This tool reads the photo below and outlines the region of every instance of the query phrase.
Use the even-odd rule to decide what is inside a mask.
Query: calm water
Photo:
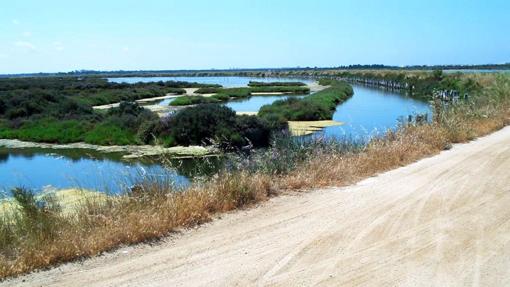
[[[160,164],[145,162],[128,162],[120,160],[120,155],[102,154],[94,151],[74,150],[15,149],[0,148],[0,191],[4,193],[14,187],[25,187],[40,191],[46,188],[55,188],[60,189],[64,188],[79,187],[87,189],[106,191],[114,193],[120,192],[138,182],[143,178],[148,178],[173,182],[177,186],[182,186],[189,183],[187,177],[180,175],[175,171],[163,168]]]
[[[266,96],[253,96],[249,98],[231,101],[225,104],[226,106],[231,108],[237,112],[258,112],[263,105],[267,105],[272,103],[277,100],[282,100],[291,97],[297,98],[301,98],[306,95],[288,95],[272,96],[268,95]]]
[[[429,118],[433,117],[429,103],[411,98],[398,93],[353,84],[354,94],[349,100],[338,106],[333,116],[333,120],[345,123],[341,126],[328,127],[323,130],[323,134],[329,137],[341,137],[346,136],[356,138],[365,138],[387,130],[397,127],[400,119],[411,115],[429,113]]]
[[[145,82],[168,81],[178,81],[193,82],[205,84],[218,84],[228,88],[233,87],[242,87],[247,86],[250,81],[267,82],[277,82],[298,81],[306,83],[310,83],[314,80],[303,79],[283,78],[265,77],[267,78],[249,77],[240,77],[235,76],[231,77],[130,77],[112,78],[108,78],[109,81],[119,83],[128,83]]]
[[[47,186],[58,188],[79,187],[104,191],[119,192],[147,176],[152,178],[175,182],[176,186],[189,184],[189,178],[215,169],[219,162],[210,162],[210,159],[204,160],[185,161],[175,164],[176,170],[168,170],[156,162],[126,162],[120,160],[121,155],[107,155],[91,151],[78,150],[4,149],[0,148],[0,190],[8,190],[13,187],[22,186],[40,191]],[[389,128],[396,128],[399,117],[405,117],[410,114],[430,112],[428,104],[393,92],[353,85],[355,93],[353,97],[338,107],[334,115],[334,120],[345,122],[343,126],[325,128],[322,133],[329,137],[349,136],[354,137],[364,137]],[[202,77],[200,78],[126,78],[131,81],[154,81],[174,79],[179,80],[211,83],[226,86],[244,86],[251,80],[262,80],[258,78],[226,77]],[[261,106],[290,96],[255,96],[248,99],[230,102],[225,104],[237,111],[246,112],[254,112],[259,110]],[[273,79],[265,78],[264,81],[288,81],[289,79]]]
[[[168,98],[170,99],[165,99],[159,102],[158,101],[158,105],[163,106],[167,106],[174,100],[176,99],[174,98]]]
[[[258,112],[260,108],[264,105],[270,104],[277,100],[282,100],[291,97],[301,98],[307,95],[275,95],[277,96],[269,95],[263,95],[261,96],[253,96],[249,98],[236,100],[232,100],[224,104],[226,106],[231,108],[237,112]],[[166,99],[159,102],[157,104],[162,106],[166,106],[170,104],[175,98],[169,98],[171,99]]]

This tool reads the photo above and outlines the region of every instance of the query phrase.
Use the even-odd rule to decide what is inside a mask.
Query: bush
[[[251,88],[226,88],[218,91],[218,95],[219,94],[230,97],[237,98],[243,98],[250,97],[251,95]]]
[[[301,82],[266,82],[250,81],[248,85],[248,86],[253,87],[272,86],[270,87],[285,86],[306,86],[306,84]]]
[[[22,140],[39,142],[60,143],[64,144],[65,143],[78,142],[83,140],[83,135],[93,126],[89,123],[73,120],[60,121],[49,118],[47,119],[43,119],[25,122],[17,129],[2,128],[0,135],[1,138],[14,138]]]
[[[299,121],[318,120],[325,119],[331,116],[332,113],[327,109],[313,102],[305,101],[301,99],[293,98],[287,98],[289,99],[275,101],[270,105],[266,105],[261,108],[259,112],[259,115],[269,121],[271,119],[281,119],[287,121],[291,120],[294,121]]]
[[[255,116],[242,115],[236,118],[236,127],[240,134],[243,139],[248,142],[255,147],[264,147],[269,145],[271,130],[269,123],[267,121]]]
[[[211,97],[218,100],[219,101],[224,102],[229,100],[230,98],[231,97],[225,94],[217,94],[212,96]]]
[[[210,144],[217,141],[222,142],[230,138],[232,129],[235,125],[236,114],[232,109],[219,105],[209,104],[207,105],[200,105],[182,110],[170,119],[169,125],[171,128],[171,135],[179,145],[191,145]]]
[[[267,122],[254,116],[237,116],[233,110],[224,106],[213,104],[207,104],[188,108],[181,111],[171,118],[168,123],[161,124],[168,130],[161,132],[163,136],[169,137],[175,141],[175,144],[186,145],[216,144],[220,147],[226,149],[239,147],[251,144],[254,146],[268,146],[271,130]]]
[[[352,87],[344,82],[333,81],[335,82],[330,82],[331,87],[301,99],[292,98],[276,101],[270,105],[266,105],[261,108],[258,115],[265,119],[268,121],[278,120],[279,122],[284,121],[301,121],[324,120],[328,120],[332,118],[335,109],[338,104],[353,95]]]
[[[293,94],[307,94],[311,91],[308,87],[296,86],[259,86],[257,87],[253,87],[251,88],[251,92],[263,93],[266,92],[268,93],[275,92]]]
[[[136,116],[143,112],[144,108],[140,107],[136,102],[130,102],[122,101],[117,108],[112,108],[108,110],[108,115],[132,115]]]
[[[49,114],[57,118],[71,119],[78,118],[86,116],[89,116],[93,114],[93,109],[89,106],[87,106],[74,100],[68,98],[64,98],[61,103],[57,105],[56,109]]]
[[[1,98],[0,101],[0,114],[3,114],[5,111],[7,107],[5,103]]]
[[[176,98],[172,101],[171,101],[169,105],[174,106],[182,106],[195,105],[199,104],[216,103],[220,101],[216,98],[212,97],[194,96],[183,96]]]
[[[216,93],[221,89],[217,87],[202,87],[204,88],[199,88],[199,89],[195,91],[195,93],[200,94],[211,94]]]
[[[87,143],[99,145],[127,145],[137,143],[136,137],[134,132],[123,128],[113,123],[109,122],[105,122],[95,126],[92,130],[85,134],[84,141]]]
[[[155,120],[156,121],[148,121],[142,122],[142,123],[138,129],[137,136],[137,137],[140,142],[144,144],[148,144],[153,143],[157,135],[157,129],[159,121]]]
[[[328,86],[335,82],[335,80],[326,78],[321,78],[318,80],[318,84],[324,86]]]
[[[122,128],[130,130],[136,132],[139,128],[142,123],[147,122],[152,122],[158,120],[158,116],[154,113],[148,110],[141,107],[135,102],[121,102],[119,107],[110,109],[107,114],[107,118],[103,121],[114,124]]]

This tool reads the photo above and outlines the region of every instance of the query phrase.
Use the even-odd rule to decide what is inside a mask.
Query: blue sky
[[[110,70],[167,69],[188,69],[311,66],[333,66],[353,64],[377,64],[400,65],[425,64],[469,64],[510,62],[510,19],[510,1],[472,1],[468,0],[456,1],[440,0],[418,1],[265,0],[217,0],[213,1],[183,0],[105,1],[23,0],[7,1],[0,3],[0,73],[43,72],[69,71],[80,69]]]

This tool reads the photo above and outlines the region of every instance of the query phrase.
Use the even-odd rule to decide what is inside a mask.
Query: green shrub
[[[182,110],[172,117],[168,125],[171,129],[170,134],[175,140],[178,145],[191,145],[210,144],[214,142],[222,142],[229,139],[232,133],[232,129],[235,125],[235,121],[236,115],[234,111],[229,108],[218,105],[211,104],[207,105],[200,105]]]
[[[231,97],[225,94],[217,94],[212,96],[211,97],[218,100],[219,101],[224,102],[229,100],[230,98]]]
[[[0,114],[3,114],[5,111],[7,107],[6,103],[1,99],[0,100]]]
[[[125,129],[128,129],[132,131],[137,131],[142,123],[147,122],[151,122],[156,121],[160,118],[156,114],[140,106],[134,102],[121,102],[119,107],[108,110],[105,121],[107,121]]]
[[[177,146],[175,138],[173,136],[169,135],[170,136],[165,136],[161,138],[162,144],[163,146],[168,147]]]
[[[221,89],[218,87],[202,87],[204,88],[199,88],[199,89],[195,91],[195,93],[200,94],[209,94],[216,93]]]
[[[258,87],[253,87],[251,88],[251,92],[263,93],[265,92],[270,93],[275,92],[293,94],[307,94],[311,91],[308,87],[296,86],[256,86]]]
[[[247,141],[255,147],[263,147],[268,146],[271,134],[271,127],[267,121],[256,116],[241,115],[236,118],[236,128],[239,132],[240,136],[242,137],[243,141]]]
[[[266,82],[250,81],[248,85],[248,86],[253,87],[269,86],[273,87],[280,86],[306,86],[306,84],[301,82]]]
[[[199,104],[216,103],[220,101],[216,98],[211,97],[195,96],[183,96],[176,98],[172,101],[171,101],[169,105],[174,106],[182,106],[195,105]]]
[[[320,78],[318,81],[319,85],[326,86],[328,86],[335,82],[335,80],[326,78]]]
[[[159,119],[154,121],[144,121],[139,127],[137,133],[137,137],[140,142],[144,144],[149,144],[154,142],[157,136],[157,128],[159,123]]]
[[[247,88],[243,87],[244,88],[226,88],[218,90],[218,94],[224,95],[229,97],[238,98],[245,98],[251,96],[251,88]]]
[[[163,137],[169,137],[175,141],[175,144],[182,145],[186,145],[216,144],[222,148],[235,148],[247,145],[251,143],[254,146],[268,146],[271,130],[269,125],[266,121],[253,116],[237,116],[233,110],[225,106],[213,104],[207,104],[205,105],[200,105],[182,110],[172,117],[169,122],[164,124],[166,131],[162,131]]]
[[[121,128],[119,126],[109,122],[105,122],[95,126],[92,130],[86,133],[83,140],[87,143],[99,145],[123,145],[136,144],[137,142],[135,133],[129,130]]]
[[[324,120],[328,120],[332,118],[334,111],[339,103],[349,98],[353,93],[351,86],[344,82],[333,81],[329,83],[331,87],[301,99],[292,98],[276,101],[270,105],[263,106],[259,111],[259,116],[270,122],[276,121],[280,122],[285,121],[301,121]]]
[[[40,142],[59,143],[63,144],[65,143],[78,142],[83,140],[83,135],[91,128],[92,124],[75,120],[60,121],[49,118],[38,120],[24,122],[20,128],[14,129],[10,129],[6,127],[0,130],[0,138],[14,138],[22,140]]]

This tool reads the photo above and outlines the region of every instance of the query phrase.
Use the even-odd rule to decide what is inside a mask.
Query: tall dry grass
[[[196,183],[185,191],[175,190],[169,185],[148,180],[127,194],[100,200],[86,199],[76,206],[76,213],[62,213],[57,204],[49,199],[43,204],[36,201],[29,191],[18,190],[19,211],[0,220],[0,278],[13,276],[75,259],[96,255],[123,245],[148,241],[161,238],[183,227],[193,226],[210,220],[214,214],[245,207],[265,200],[286,190],[301,190],[333,185],[338,186],[350,184],[367,177],[407,164],[449,148],[452,143],[464,142],[499,129],[510,123],[510,78],[501,76],[493,79],[481,95],[466,103],[438,109],[433,123],[422,125],[406,125],[366,144],[319,141],[307,143],[282,139],[269,149],[246,157],[237,157],[231,160],[222,171],[207,180]]]

